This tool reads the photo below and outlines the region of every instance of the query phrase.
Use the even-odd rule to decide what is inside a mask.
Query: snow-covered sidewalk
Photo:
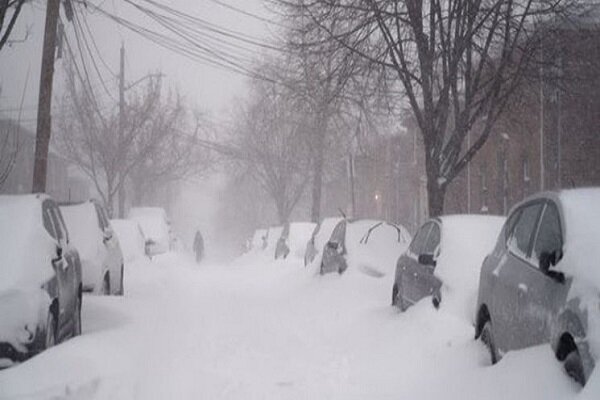
[[[21,365],[0,372],[0,399],[371,399],[495,399],[582,399],[576,385],[566,377],[547,346],[509,354],[496,367],[485,366],[485,350],[473,337],[473,328],[465,322],[436,311],[425,301],[402,315],[389,306],[391,282],[354,273],[317,277],[295,262],[244,263],[233,266],[196,266],[185,256],[170,254],[155,261],[129,265],[126,271],[126,297],[88,297],[84,299],[84,334],[44,353]],[[588,398],[598,398],[600,386],[597,373],[585,389]]]

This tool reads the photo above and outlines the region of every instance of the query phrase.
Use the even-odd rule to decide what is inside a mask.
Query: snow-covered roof
[[[434,273],[443,281],[442,294],[442,307],[468,320],[475,314],[475,307],[481,267],[484,259],[494,248],[506,217],[481,215],[451,215],[438,218],[441,223],[441,230],[440,253]]]

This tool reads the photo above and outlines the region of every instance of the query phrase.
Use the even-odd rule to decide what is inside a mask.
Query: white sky
[[[87,19],[96,40],[102,57],[115,73],[119,69],[119,47],[124,41],[126,49],[126,82],[131,83],[151,72],[162,71],[166,76],[163,82],[166,87],[177,88],[181,91],[190,107],[208,111],[214,119],[228,109],[233,99],[244,95],[245,77],[217,67],[209,67],[187,59],[146,40],[100,15],[96,14],[89,8]],[[18,27],[11,38],[18,39],[23,37],[25,30],[29,27],[30,34],[25,42],[6,47],[0,53],[0,118],[11,117],[16,118],[21,96],[26,85],[22,120],[26,126],[35,127],[35,123],[45,12],[45,0],[34,0],[32,4],[26,6],[20,19]],[[228,29],[245,33],[253,37],[268,38],[273,30],[273,25],[228,9],[210,0],[158,0],[163,4],[201,18]],[[115,14],[145,24],[151,23],[139,11],[119,0],[90,0]],[[267,18],[273,18],[260,0],[219,0],[230,5]],[[56,62],[57,73],[55,77],[55,98],[59,97],[62,89],[62,59]],[[117,80],[111,77],[108,71],[100,65],[110,90],[114,92],[113,97],[118,98]],[[70,40],[74,43],[73,28],[68,22],[66,27]],[[96,92],[105,102],[109,100],[108,94],[101,90]],[[142,5],[144,0],[135,0]],[[159,29],[155,23],[153,29]]]

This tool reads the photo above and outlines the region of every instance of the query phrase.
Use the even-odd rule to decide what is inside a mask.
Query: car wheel
[[[484,325],[481,332],[480,339],[484,344],[488,350],[489,355],[490,359],[492,365],[497,363],[498,359],[497,350],[495,346],[492,331],[492,326],[491,321],[487,320]]]
[[[578,383],[583,386],[585,383],[585,377],[582,360],[579,352],[577,348],[573,349],[566,357],[564,361],[564,368],[567,374]]]
[[[73,319],[73,327],[72,336],[75,337],[81,335],[82,331],[81,316],[81,309],[82,301],[81,297],[78,297],[78,298],[75,309]]]
[[[107,275],[105,275],[103,280],[102,287],[102,295],[109,295],[111,294],[110,287],[110,283],[109,276]]]
[[[53,347],[56,343],[56,322],[53,311],[49,311],[48,314],[46,327],[45,332],[44,346],[43,350]]]

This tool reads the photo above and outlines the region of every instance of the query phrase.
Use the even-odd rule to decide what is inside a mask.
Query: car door
[[[420,281],[422,272],[421,266],[418,262],[418,258],[425,248],[429,234],[435,224],[431,220],[422,225],[415,236],[408,249],[401,257],[399,261],[400,269],[399,290],[404,299],[413,304],[423,297],[423,292],[422,285]]]
[[[568,288],[563,276],[545,271],[541,268],[540,263],[544,257],[548,263],[548,257],[553,257],[554,263],[558,262],[562,256],[563,248],[563,235],[562,224],[558,208],[550,199],[544,206],[537,230],[529,265],[525,269],[523,283],[525,292],[519,296],[519,308],[522,321],[520,327],[523,347],[549,342],[550,338],[552,322],[565,302]]]
[[[52,211],[54,218],[56,230],[63,248],[63,256],[67,265],[65,269],[65,274],[66,284],[64,288],[65,294],[64,299],[66,312],[70,315],[75,312],[79,298],[79,287],[81,274],[79,270],[80,266],[79,265],[78,255],[73,247],[69,245],[69,235],[60,210],[56,204],[53,204]]]
[[[544,204],[542,200],[526,203],[516,211],[518,215],[506,236],[506,249],[503,259],[492,273],[498,278],[494,288],[493,301],[491,306],[492,320],[497,347],[505,351],[525,347],[522,326],[524,322],[524,317],[521,308],[523,301],[523,297],[527,295],[528,289],[526,282],[530,279],[530,274],[533,263],[531,259],[531,251],[534,238]]]
[[[418,262],[418,267],[419,285],[421,293],[421,297],[427,297],[436,294],[436,308],[438,303],[439,305],[440,295],[439,290],[442,282],[434,275],[437,259],[439,257],[441,237],[441,224],[434,220],[424,245],[420,253],[430,259],[426,262]]]
[[[48,199],[43,202],[42,206],[44,225],[52,237],[56,240],[57,246],[57,253],[52,260],[52,264],[56,275],[57,287],[57,294],[59,306],[58,324],[61,328],[69,319],[69,308],[72,304],[69,304],[70,297],[71,285],[69,274],[69,265],[65,257],[66,243],[66,238],[60,228],[54,210],[56,206],[51,200]]]

